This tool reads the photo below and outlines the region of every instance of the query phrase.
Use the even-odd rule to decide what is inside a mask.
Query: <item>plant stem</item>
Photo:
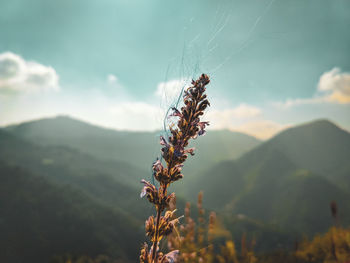
[[[161,213],[162,212],[159,207],[157,210],[156,228],[155,237],[155,241],[153,242],[152,257],[151,263],[155,262],[157,246],[158,242],[159,228]]]
[[[159,229],[161,214],[162,213],[164,208],[163,208],[159,205],[157,208],[157,212],[156,227],[155,238],[155,242],[153,242],[153,246],[152,253],[151,263],[154,263],[156,258],[156,253],[157,245],[159,241],[158,242],[159,234]],[[162,196],[165,196],[167,192],[167,185],[165,185],[162,190]]]

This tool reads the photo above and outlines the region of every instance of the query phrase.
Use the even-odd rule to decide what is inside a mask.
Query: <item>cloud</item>
[[[261,109],[258,108],[254,106],[249,105],[242,103],[244,104],[241,104],[237,107],[227,111],[228,114],[231,115],[236,118],[249,118],[256,117],[260,115],[261,115]]]
[[[164,115],[164,111],[160,108],[144,102],[125,102],[110,108],[110,112],[117,121],[114,126],[119,129],[123,129],[137,131],[144,131],[146,130],[150,131],[154,130],[161,129],[162,122],[161,119]]]
[[[287,127],[274,122],[273,121],[261,119],[262,111],[257,107],[245,104],[243,104],[231,109],[220,110],[210,109],[206,114],[205,119],[210,121],[210,129],[220,130],[221,129],[227,129],[244,133],[254,136],[261,139],[268,139],[280,131]],[[115,120],[118,121],[113,124],[108,126],[115,128],[136,131],[152,131],[162,129],[163,119],[165,113],[164,109],[145,102],[124,102],[110,108],[110,112]]]
[[[261,115],[261,111],[259,108],[245,104],[240,104],[240,105],[234,108],[224,109],[225,110],[210,109],[207,114],[206,118],[210,119],[213,127],[217,129],[230,129],[234,123],[241,120],[250,119],[258,116]]]
[[[288,108],[299,105],[303,105],[318,104],[322,103],[327,102],[327,99],[324,97],[315,97],[311,98],[304,98],[292,99],[288,99],[284,102],[276,102],[272,104],[280,108]]]
[[[162,82],[157,85],[157,88],[155,94],[158,97],[163,101],[168,103],[178,98],[179,95],[183,88],[189,84],[190,84],[190,80],[188,79],[173,79],[175,80],[170,80],[166,82]]]
[[[35,92],[48,90],[52,90],[59,91],[59,78],[55,70],[51,67],[43,65],[33,61],[26,61],[18,55],[10,52],[0,53],[0,92]]]
[[[123,95],[124,97],[127,96],[125,88],[121,83],[119,79],[116,75],[112,74],[108,74],[106,78],[107,85],[111,88],[115,89],[113,90],[118,90],[120,96],[121,95],[120,91],[121,92],[125,93]]]
[[[114,75],[113,74],[109,74],[107,77],[107,82],[110,84],[114,84],[118,82],[118,78]]]
[[[311,98],[305,98],[289,99],[284,102],[278,102],[274,104],[277,106],[283,108],[288,108],[294,106],[301,105],[316,104],[325,103],[348,104],[350,103],[350,73],[345,72],[341,72],[340,69],[335,67],[331,70],[322,74],[318,82],[316,94]]]
[[[333,68],[332,70],[324,73],[320,78],[318,85],[318,91],[328,93],[325,97],[327,101],[341,104],[345,104],[350,103],[350,73],[343,72],[343,74],[339,68]]]

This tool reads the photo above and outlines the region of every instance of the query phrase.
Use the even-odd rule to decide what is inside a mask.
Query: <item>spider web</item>
[[[233,11],[235,7],[235,1],[228,0],[217,1],[210,25],[210,32],[187,36],[193,27],[193,22],[196,22],[196,17],[190,17],[183,29],[182,33],[184,40],[181,54],[178,54],[169,60],[166,70],[163,83],[167,83],[171,80],[175,79],[180,80],[178,86],[173,88],[177,90],[177,95],[169,94],[165,86],[160,103],[160,107],[163,111],[162,130],[157,133],[156,137],[162,136],[167,139],[170,134],[169,127],[176,125],[177,118],[168,118],[173,107],[178,108],[182,106],[182,98],[184,90],[191,84],[191,80],[198,78],[199,74],[205,73],[211,76],[223,69],[224,66],[248,47],[253,41],[254,34],[257,28],[273,5],[276,0],[267,0],[252,24],[250,25],[245,38],[240,42],[238,46],[228,49],[223,59],[218,64],[210,65],[209,61],[215,56],[215,52],[220,46],[220,39],[225,34],[225,30],[229,27],[231,21],[234,15]],[[155,150],[155,160],[162,159],[159,150],[159,144]],[[151,167],[150,171],[151,175],[150,178],[152,183],[156,185]]]

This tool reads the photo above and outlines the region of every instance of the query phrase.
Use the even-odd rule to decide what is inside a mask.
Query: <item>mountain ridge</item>
[[[124,161],[145,171],[149,171],[150,174],[151,165],[160,154],[159,136],[161,132],[122,132],[106,129],[91,125],[75,119],[66,117],[49,118],[7,127],[3,130],[38,145],[47,146],[64,145],[95,157],[102,160],[119,161]],[[262,142],[255,138],[241,133],[226,131],[213,131],[209,130],[204,138],[200,137],[192,142],[191,147],[196,147],[196,154],[187,160],[184,169],[185,179],[178,184],[176,190],[180,193],[184,193],[188,181],[195,180],[197,174],[214,164],[223,160],[236,159]],[[189,178],[185,175],[191,175]]]
[[[343,200],[350,200],[350,192],[341,187],[345,181],[350,182],[350,170],[345,169],[348,164],[347,158],[337,158],[337,149],[343,149],[349,153],[344,156],[350,156],[350,148],[342,146],[350,144],[350,134],[328,121],[322,120],[296,126],[280,133],[273,138],[259,145],[239,158],[234,160],[219,163],[209,169],[190,188],[195,192],[203,189],[208,200],[207,204],[209,208],[219,208],[227,213],[242,214],[267,222],[279,223],[283,228],[292,222],[287,218],[295,218],[296,229],[312,234],[326,230],[331,224],[329,209],[329,203],[333,200],[338,201],[343,210],[345,220],[350,219],[350,207]],[[334,176],[320,173],[318,169],[313,169],[315,163],[323,167],[335,169]],[[288,196],[283,191],[288,191],[291,199],[308,205],[287,204]],[[304,224],[303,218],[316,221],[320,221],[318,225]],[[343,181],[338,181],[337,169],[344,170]],[[305,196],[305,200],[300,199],[296,193]],[[295,155],[302,154],[301,162]],[[322,214],[323,218],[319,219],[315,214]],[[303,206],[303,212],[297,211]],[[326,141],[324,144],[319,141]]]

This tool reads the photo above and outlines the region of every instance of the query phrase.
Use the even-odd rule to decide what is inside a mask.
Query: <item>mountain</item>
[[[44,258],[57,254],[70,253],[96,255],[100,253],[111,255],[115,258],[131,258],[130,255],[138,255],[138,251],[141,241],[145,239],[143,231],[144,220],[153,213],[154,208],[145,200],[140,200],[140,191],[142,187],[140,183],[141,178],[151,179],[149,174],[127,162],[115,160],[103,160],[67,146],[49,145],[39,145],[11,133],[7,130],[0,130],[0,180],[3,192],[2,191],[1,207],[19,207],[24,206],[23,210],[18,210],[16,222],[27,227],[17,229],[16,236],[26,236],[22,243],[13,241],[13,245],[4,241],[2,249],[7,251],[9,257],[16,258],[10,250],[28,245],[31,234],[41,238],[32,240],[33,252],[28,248],[23,256],[29,255],[30,260],[40,254],[36,249],[44,251]],[[89,240],[90,243],[83,243],[78,246],[72,246],[71,251],[68,246],[71,242],[58,235],[58,224],[62,219],[64,222],[72,220],[73,228],[80,231],[72,241],[79,242],[75,239]],[[16,226],[11,224],[14,215],[7,213],[0,215],[0,220],[4,229],[12,229]],[[86,229],[80,230],[79,225],[83,227],[87,225],[95,232],[88,237],[85,233]],[[179,211],[183,211],[186,203],[178,197],[177,204]],[[45,242],[57,238],[62,239],[62,242],[67,241],[67,246],[58,242]],[[31,207],[35,210],[35,215],[28,217],[26,215]],[[103,209],[100,215],[96,215],[91,209]],[[99,221],[101,216],[108,216],[108,222]],[[124,250],[127,255],[117,254]],[[63,204],[58,204],[60,196]],[[48,262],[48,260],[38,260],[38,262]],[[119,233],[121,234],[120,238],[114,238]],[[115,253],[109,247],[115,247]],[[16,203],[11,203],[15,196]],[[113,233],[106,233],[108,228]],[[69,231],[66,238],[70,237],[71,233]],[[94,244],[95,249],[88,249]],[[122,234],[131,232],[130,236]],[[64,202],[69,202],[66,208]],[[77,214],[72,213],[75,208]],[[52,224],[52,231],[48,228]],[[134,251],[128,255],[127,251]],[[112,216],[115,220],[112,225]],[[122,222],[117,218],[123,218]],[[53,209],[49,208],[52,203]],[[83,213],[83,217],[78,216]],[[125,251],[124,247],[128,247]]]
[[[346,223],[350,218],[349,192],[350,165],[346,158],[349,154],[349,134],[329,121],[320,120],[291,128],[262,143],[252,137],[228,131],[209,131],[205,137],[200,137],[192,143],[197,149],[195,156],[189,158],[184,170],[185,178],[176,184],[176,193],[184,194],[194,200],[200,190],[204,190],[206,208],[219,211],[230,231],[236,235],[241,235],[246,229],[256,235],[260,250],[265,250],[275,246],[288,247],[301,232],[311,235],[325,230],[333,223],[328,206],[333,199],[338,204],[340,222]],[[103,206],[117,216],[131,218],[141,227],[146,216],[152,214],[152,207],[139,198],[141,177],[151,180],[151,172],[146,170],[160,151],[158,133],[120,132],[101,128],[66,117],[59,117],[52,119],[45,119],[0,129],[0,161],[11,167],[18,167],[26,173],[36,176],[46,181],[55,188],[67,188],[83,195],[97,205]],[[180,215],[185,203],[180,199],[178,203]],[[39,207],[38,198],[35,203]]]
[[[350,191],[350,164],[349,160],[350,152],[350,133],[342,129],[333,123],[327,120],[319,120],[294,127],[282,132],[266,143],[265,147],[269,147],[277,149],[285,154],[297,167],[309,170],[328,179],[344,190]]]
[[[48,178],[58,184],[71,186],[84,192],[88,195],[101,202],[110,205],[143,221],[146,214],[149,214],[151,208],[147,201],[138,199],[142,186],[139,181],[143,178],[150,180],[150,175],[140,169],[133,166],[127,163],[115,160],[101,160],[89,155],[65,146],[42,146],[31,143],[26,140],[13,135],[5,131],[0,131],[0,161],[10,165],[18,166],[36,175]],[[184,207],[185,203],[181,198],[178,201],[179,207]]]
[[[66,147],[84,153],[101,160],[113,162],[124,162],[147,172],[139,173],[137,178],[128,176],[128,180],[134,180],[133,183],[138,183],[141,178],[150,178],[151,174],[151,164],[160,155],[159,134],[167,135],[163,132],[136,132],[118,131],[99,127],[65,116],[59,116],[55,118],[42,119],[28,122],[17,125],[6,127],[5,131],[31,142],[36,145],[47,146]],[[253,137],[241,133],[228,131],[208,131],[205,137],[200,137],[192,142],[191,147],[196,147],[196,154],[187,160],[183,170],[185,176],[184,179],[176,183],[173,188],[179,195],[185,195],[191,182],[195,182],[198,175],[211,166],[223,160],[232,160],[237,158],[246,152],[260,144],[260,141]]]
[[[2,209],[1,220],[3,229],[9,230],[17,228],[14,234],[8,233],[8,240],[13,239],[13,244],[2,241],[4,253],[10,258],[4,262],[10,262],[20,257],[29,257],[15,262],[48,262],[49,257],[66,253],[95,255],[102,254],[107,254],[116,258],[124,258],[134,260],[140,242],[144,239],[141,227],[146,214],[150,214],[150,208],[145,201],[138,199],[141,187],[138,178],[146,173],[123,162],[103,161],[67,147],[52,146],[39,146],[4,131],[0,131],[0,177],[2,190],[1,207],[7,209]],[[17,256],[12,255],[21,247],[29,247],[24,252]],[[63,230],[60,221],[68,226],[67,236],[62,236]],[[11,213],[5,211],[10,209],[15,210]],[[74,246],[70,243],[75,242],[78,244]],[[15,241],[16,237],[21,240]]]
[[[339,187],[338,176],[332,177],[332,170],[336,176],[340,171],[344,171],[348,164],[346,157],[350,156],[350,147],[346,147],[350,141],[350,134],[342,130],[330,122],[322,120],[291,128],[285,131],[247,153],[237,160],[222,162],[208,169],[195,184],[190,186],[192,193],[203,189],[208,201],[207,206],[213,209],[218,209],[233,214],[243,214],[247,216],[297,231],[301,231],[310,234],[326,230],[332,223],[329,207],[330,201],[335,200],[338,204],[341,213],[340,217],[345,224],[350,218],[350,205],[345,201],[350,200],[350,191]],[[350,182],[350,172],[343,177]],[[327,170],[327,173],[319,173]]]
[[[68,254],[75,255],[87,255],[94,257],[100,254],[105,254],[117,259],[121,259],[125,262],[135,262],[138,253],[137,249],[143,237],[139,224],[134,218],[126,215],[117,210],[98,202],[86,194],[72,187],[59,185],[44,177],[36,176],[22,168],[0,162],[0,233],[0,261],[9,263],[26,262],[31,263],[50,262],[54,255],[59,256]]]
[[[283,152],[287,157],[299,167],[310,170],[335,182],[340,176],[341,170],[346,168],[348,173],[350,166],[349,158],[350,154],[350,133],[340,128],[331,122],[326,120],[318,120],[313,122],[294,127],[282,132],[267,143],[264,147],[273,147]],[[350,186],[350,176],[348,176],[346,184]],[[345,182],[341,182],[340,186]]]
[[[138,132],[118,131],[99,127],[65,116],[59,116],[55,118],[42,119],[6,127],[6,131],[37,144],[44,145],[52,145],[67,146],[101,159],[109,159],[128,162],[144,170],[148,170],[155,159],[160,154],[159,135],[163,132]],[[218,161],[234,159],[258,145],[260,141],[253,137],[238,132],[222,131],[208,131],[205,139],[199,138],[193,142],[193,146],[197,147],[196,157],[189,161],[193,165],[187,165],[190,174],[194,174],[190,167],[193,166],[197,167],[201,164],[211,165]]]
[[[75,176],[98,174],[105,174],[110,176],[117,180],[122,184],[127,184],[140,187],[139,180],[143,178],[148,173],[126,162],[114,160],[102,160],[67,146],[44,146],[35,144],[5,131],[0,130],[0,159],[11,164],[16,164],[43,175],[47,175],[49,171],[52,177],[64,174]]]

